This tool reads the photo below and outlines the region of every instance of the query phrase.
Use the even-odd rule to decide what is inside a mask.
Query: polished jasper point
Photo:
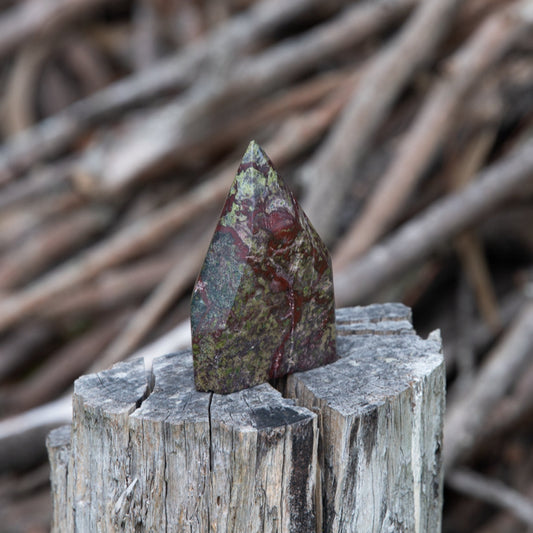
[[[195,383],[197,390],[230,393],[297,371],[306,370],[336,361],[334,296],[330,255],[325,246],[288,188],[274,169],[270,160],[257,143],[252,141],[245,153],[225,203],[201,271],[195,285],[191,305],[191,317]]]

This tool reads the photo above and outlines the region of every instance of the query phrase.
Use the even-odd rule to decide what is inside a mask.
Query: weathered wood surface
[[[147,531],[242,532],[440,531],[442,488],[440,450],[444,401],[444,369],[439,335],[423,340],[412,329],[409,310],[398,303],[337,310],[338,348],[342,359],[328,366],[290,376],[282,385],[285,397],[268,383],[227,396],[195,391],[190,351],[157,358],[148,373],[142,361],[124,362],[107,371],[82,377],[77,381],[74,394],[72,436],[65,427],[52,432],[48,440],[54,495],[54,531]]]
[[[49,459],[51,470],[51,489],[53,496],[53,514],[52,531],[61,531],[68,526],[72,526],[71,522],[66,522],[67,516],[66,510],[69,508],[70,502],[67,497],[67,493],[69,465],[69,461],[71,453],[71,425],[66,425],[55,429],[50,433],[47,439],[47,444]]]
[[[319,466],[322,482],[322,530],[331,533],[344,531],[409,532],[439,532],[441,527],[442,490],[441,457],[442,427],[445,397],[445,377],[439,332],[434,332],[426,341],[417,336],[411,324],[410,309],[399,304],[387,304],[337,310],[337,343],[342,359],[330,366],[288,376],[285,395],[296,399],[297,403],[319,413]]]
[[[67,503],[63,520],[55,519],[56,531],[155,531],[211,531],[211,524],[217,524],[218,531],[240,531],[245,523],[265,531],[313,530],[316,516],[314,499],[316,474],[317,416],[305,408],[297,407],[268,384],[225,396],[198,392],[194,389],[191,353],[184,352],[156,359],[153,366],[154,388],[152,392],[142,361],[119,364],[109,371],[82,377],[75,385],[71,454],[67,477],[63,471],[65,466],[54,465],[54,484],[56,488],[67,480],[67,494],[60,497]]]

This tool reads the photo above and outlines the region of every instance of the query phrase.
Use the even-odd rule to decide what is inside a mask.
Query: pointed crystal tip
[[[262,148],[255,140],[251,140],[244,154],[243,159],[253,159],[260,160],[266,162],[270,162],[268,157]]]
[[[244,165],[248,164],[252,164],[256,167],[261,168],[268,168],[274,171],[272,163],[270,159],[259,144],[256,141],[252,140],[249,144],[242,158],[240,168]],[[237,175],[240,174],[238,170]]]
[[[250,141],[226,201],[193,292],[191,314],[195,382],[197,390],[230,393],[297,371],[310,369],[336,360],[334,296],[331,263],[329,253],[290,191],[273,167],[269,158],[255,141]]]

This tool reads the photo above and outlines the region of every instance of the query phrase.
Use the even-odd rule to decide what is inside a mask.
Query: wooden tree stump
[[[279,386],[284,395],[268,383],[228,395],[197,392],[194,387],[191,352],[184,352],[158,358],[148,373],[142,360],[122,363],[109,370],[80,378],[75,385],[72,428],[55,429],[48,438],[54,506],[53,532],[153,531],[186,532],[259,532],[440,531],[442,490],[440,454],[444,400],[444,368],[438,332],[423,341],[412,329],[409,309],[399,303],[337,310],[338,351],[342,359],[330,365],[287,377]]]

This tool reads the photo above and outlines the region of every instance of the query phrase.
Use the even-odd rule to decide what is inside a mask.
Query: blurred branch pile
[[[450,488],[446,495],[445,531],[521,531],[533,522],[533,458],[531,454],[533,407],[533,322],[530,302],[533,247],[533,6],[529,0],[388,0],[360,1],[276,0],[174,1],[150,0],[1,0],[0,5],[0,138],[0,418],[0,465],[5,472],[37,465],[42,459],[44,428],[68,417],[68,397],[53,404],[81,373],[106,367],[167,333],[169,350],[184,342],[183,326],[175,336],[172,329],[187,318],[189,294],[238,161],[250,139],[260,142],[302,201],[304,208],[332,251],[338,306],[399,299],[413,307],[418,331],[442,327],[450,382],[449,407],[443,457]],[[41,487],[46,476],[34,469],[32,478],[9,472],[0,477],[0,510],[2,521],[31,520],[23,505],[39,508],[26,494]],[[45,503],[40,525],[46,529],[48,513]],[[25,490],[6,491],[17,480]]]

